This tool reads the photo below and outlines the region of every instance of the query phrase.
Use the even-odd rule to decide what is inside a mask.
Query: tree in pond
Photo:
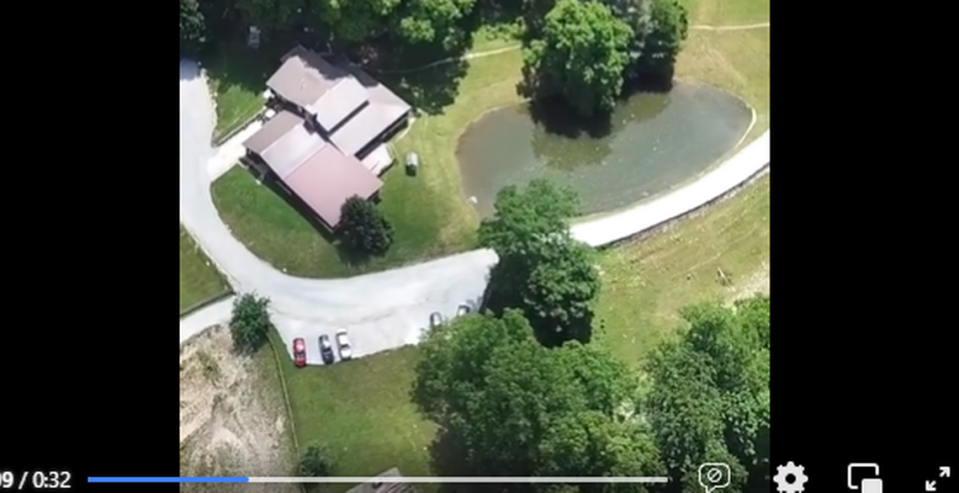
[[[206,22],[197,0],[180,0],[180,55],[195,56],[202,45],[206,40]]]
[[[612,10],[615,15],[629,25],[634,34],[630,42],[628,51],[630,58],[629,71],[631,76],[638,78],[671,78],[675,61],[688,34],[688,21],[685,7],[676,0],[601,0]]]
[[[737,303],[733,309],[712,303],[684,308],[683,315],[689,326],[680,339],[660,344],[645,366],[654,383],[645,407],[671,477],[680,479],[680,491],[693,491],[698,484],[698,466],[706,461],[727,463],[732,469],[732,483],[724,491],[753,491],[755,486],[769,484],[769,297],[757,296]]]
[[[560,93],[579,114],[586,116],[611,111],[622,89],[624,71],[629,62],[628,45],[634,34],[629,26],[615,17],[607,6],[593,1],[560,0],[546,16],[542,36],[529,42],[524,52],[524,89],[531,95],[540,96]]]
[[[594,250],[572,237],[569,230],[569,219],[576,214],[578,199],[570,189],[558,187],[546,180],[534,180],[523,189],[512,186],[506,187],[497,194],[494,215],[482,221],[478,233],[480,244],[495,251],[500,259],[490,272],[488,305],[497,313],[509,308],[520,308],[534,328],[540,341],[550,347],[571,340],[587,342],[591,339],[593,316],[592,301],[599,292],[600,282],[594,263]]]
[[[507,310],[501,318],[488,314],[455,318],[449,326],[430,329],[421,344],[412,394],[418,409],[439,425],[447,437],[454,437],[463,451],[464,468],[470,475],[533,476],[656,476],[664,472],[652,434],[637,407],[642,398],[640,380],[622,363],[601,349],[573,342],[554,349],[545,348],[534,339],[531,327],[518,310]],[[593,485],[598,487],[566,488],[562,491],[647,491],[645,485]],[[559,491],[552,488],[537,488],[542,491]]]
[[[373,203],[358,196],[352,196],[341,206],[341,218],[338,228],[341,238],[348,247],[355,252],[365,254],[380,255],[386,252],[392,244],[394,232],[392,226]]]

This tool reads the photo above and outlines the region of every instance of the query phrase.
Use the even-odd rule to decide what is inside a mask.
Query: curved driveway
[[[349,329],[356,357],[363,356],[416,342],[431,313],[437,311],[451,317],[460,302],[477,303],[485,289],[488,270],[496,261],[496,254],[488,250],[478,250],[389,271],[336,280],[301,279],[283,274],[258,258],[234,238],[219,216],[211,197],[208,161],[215,154],[210,142],[215,120],[214,107],[204,79],[193,62],[180,62],[180,218],[184,226],[228,280],[236,292],[256,292],[271,299],[273,320],[288,348],[293,337],[306,337],[309,364],[320,364],[316,341],[318,335],[344,328]],[[580,239],[594,245],[605,244],[640,232],[708,202],[757,173],[769,162],[768,132],[739,154],[699,180],[664,197],[615,215],[575,226],[572,231]],[[233,299],[227,299],[181,319],[180,343],[211,325],[227,321]]]

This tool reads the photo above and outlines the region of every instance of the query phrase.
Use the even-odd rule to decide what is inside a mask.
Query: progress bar
[[[586,484],[609,483],[666,483],[670,480],[666,477],[427,477],[378,476],[374,477],[88,477],[88,483],[118,483],[122,484],[145,483],[317,483],[325,484],[342,483],[399,483],[422,484],[534,484]]]

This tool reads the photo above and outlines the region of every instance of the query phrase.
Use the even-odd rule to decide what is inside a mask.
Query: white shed
[[[413,152],[411,152],[406,155],[405,160],[405,164],[408,171],[414,173],[416,172],[419,166],[419,155]]]

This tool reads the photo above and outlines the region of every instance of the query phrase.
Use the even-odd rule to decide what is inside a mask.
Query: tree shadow
[[[620,99],[627,99],[639,92],[644,92],[665,93],[671,91],[674,85],[674,81],[675,67],[671,64],[665,67],[649,68],[648,69],[640,68],[631,70],[625,79]]]
[[[215,81],[218,94],[235,87],[258,95],[266,89],[266,81],[280,67],[282,55],[289,51],[294,45],[288,43],[286,37],[273,38],[269,42],[265,41],[257,48],[247,47],[246,40],[233,37],[222,41],[217,45],[205,50],[199,59],[209,78]]]
[[[464,60],[456,60],[411,73],[380,74],[380,78],[397,94],[419,111],[428,115],[434,115],[443,114],[445,107],[454,103],[459,92],[459,85],[469,66],[468,62]]]
[[[612,129],[610,114],[599,114],[589,117],[580,116],[561,96],[550,96],[534,100],[527,104],[527,110],[531,118],[537,125],[542,127],[547,133],[574,139],[586,136],[596,139],[608,136]]]
[[[431,467],[437,477],[468,477],[481,476],[473,470],[466,459],[467,452],[458,436],[454,432],[441,427],[430,446],[430,455]],[[521,491],[513,487],[517,485],[499,484],[443,484],[438,487],[437,493],[501,493]]]
[[[351,268],[361,268],[376,257],[364,252],[359,252],[346,247],[334,232],[329,230],[310,208],[294,194],[289,191],[278,177],[271,172],[262,172],[263,167],[252,163],[244,157],[241,162],[244,169],[248,172],[260,183],[276,194],[295,212],[305,219],[316,232],[327,242],[335,248],[339,261]]]
[[[429,115],[441,114],[446,106],[452,104],[458,94],[460,81],[465,75],[469,65],[467,61],[460,59],[471,47],[472,41],[467,36],[450,45],[436,43],[414,44],[397,42],[386,36],[352,48],[349,53],[350,58],[418,110]]]

